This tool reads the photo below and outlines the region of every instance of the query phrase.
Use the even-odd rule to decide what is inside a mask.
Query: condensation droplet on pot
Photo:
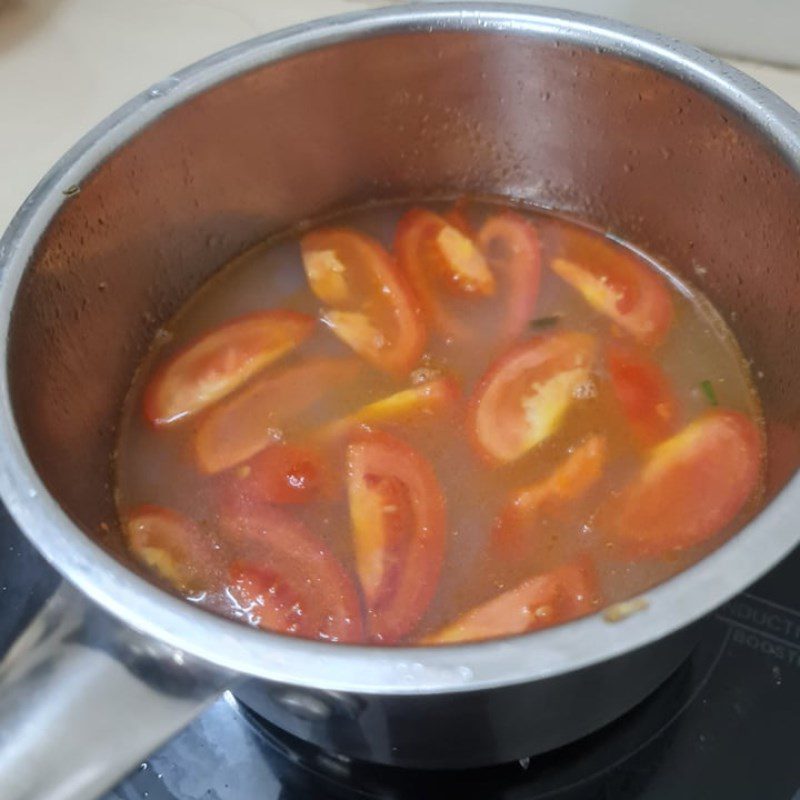
[[[157,98],[167,96],[180,82],[180,77],[172,76],[152,86],[147,90],[147,95],[151,98]]]

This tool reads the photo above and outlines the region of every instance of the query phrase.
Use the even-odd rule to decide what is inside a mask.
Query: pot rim
[[[7,368],[0,375],[0,495],[20,528],[52,565],[102,607],[136,629],[206,661],[254,677],[327,690],[388,694],[439,693],[494,688],[556,676],[622,655],[672,633],[715,609],[770,569],[799,542],[800,477],[797,473],[774,500],[738,534],[700,562],[646,593],[648,608],[612,626],[600,613],[533,634],[479,643],[430,647],[382,647],[323,643],[255,630],[214,615],[165,592],[124,567],[75,525],[45,488],[27,456],[13,417]],[[215,84],[257,67],[319,48],[382,34],[448,30],[548,38],[629,58],[655,68],[718,99],[756,128],[800,177],[800,114],[764,87],[717,58],[675,40],[603,18],[531,6],[485,3],[425,3],[330,17],[261,36],[216,53],[172,75],[133,98],[91,130],[56,163],[20,207],[0,243],[0,363],[7,364],[8,331],[17,288],[38,241],[67,197],[65,190],[80,183],[112,153],[165,112]]]

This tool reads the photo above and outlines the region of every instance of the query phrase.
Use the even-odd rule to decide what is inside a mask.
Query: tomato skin
[[[596,350],[595,340],[587,334],[567,331],[556,334],[535,337],[509,350],[493,363],[479,382],[470,400],[467,423],[470,436],[477,451],[490,464],[498,465],[516,460],[556,431],[569,407],[573,404],[578,388],[589,380]]]
[[[451,326],[459,328],[461,324],[450,319],[450,315],[440,297],[442,291],[465,295],[492,295],[495,289],[495,281],[483,255],[473,240],[473,236],[462,213],[454,210],[448,213],[454,224],[447,217],[426,209],[413,208],[402,217],[397,226],[395,249],[400,267],[413,285],[428,317],[446,333]]]
[[[423,644],[450,644],[517,635],[556,625],[590,613],[599,607],[601,600],[594,567],[588,559],[583,557],[555,569],[529,578],[516,587],[474,608],[443,629],[423,640]]]
[[[701,543],[729,524],[754,494],[759,484],[763,451],[761,434],[753,421],[739,412],[717,409],[708,412],[653,449],[638,476],[624,489],[619,497],[610,499],[600,514],[601,524],[629,557],[653,557]]]
[[[364,639],[363,616],[357,590],[350,576],[324,542],[308,530],[305,525],[282,508],[262,502],[229,487],[224,494],[220,514],[220,525],[232,544],[242,555],[230,568],[228,589],[243,609],[249,604],[256,603],[259,607],[249,614],[251,623],[284,633],[343,642],[358,642]],[[301,615],[291,610],[298,602]],[[259,604],[258,595],[265,597]]]
[[[284,443],[278,443],[266,447],[253,457],[242,469],[245,474],[240,480],[242,486],[254,496],[266,502],[278,504],[304,504],[314,500],[324,493],[329,482],[328,469],[321,452],[317,448]]]
[[[158,427],[170,425],[187,418],[227,396],[242,385],[254,375],[292,350],[309,337],[316,323],[312,317],[301,313],[285,310],[269,310],[243,315],[209,331],[188,344],[159,367],[145,389],[142,402],[143,412],[150,423]]]
[[[644,445],[652,445],[674,433],[678,422],[678,401],[670,383],[663,371],[656,363],[624,346],[614,345],[606,350],[606,361],[615,395],[637,439]]]
[[[514,212],[504,212],[491,216],[475,234],[458,204],[443,216],[424,209],[415,208],[406,213],[398,224],[395,245],[399,264],[414,286],[428,320],[444,335],[454,340],[469,341],[477,338],[478,333],[469,319],[455,312],[448,303],[447,293],[474,294],[482,303],[489,303],[502,312],[497,333],[503,345],[517,337],[530,321],[538,293],[540,273],[540,249],[538,235],[532,224]],[[448,233],[455,239],[454,230],[467,242],[472,241],[481,257],[481,265],[460,271],[441,249],[441,237]]]
[[[303,236],[300,243],[302,258],[311,289],[328,307],[323,313],[322,319],[335,334],[372,365],[395,376],[404,376],[415,366],[424,351],[427,335],[416,296],[402,272],[378,241],[353,229],[343,228],[326,228],[315,230]]]
[[[487,218],[478,233],[477,241],[495,276],[498,285],[497,296],[504,310],[502,323],[498,332],[499,339],[506,344],[515,340],[527,327],[533,317],[539,290],[541,270],[541,251],[538,232],[531,222],[515,212],[506,210]]]
[[[469,220],[467,213],[469,201],[466,197],[460,197],[449,210],[442,215],[444,220],[450,225],[460,231],[463,235],[472,239],[476,239],[476,233]]]
[[[674,313],[671,297],[662,277],[646,266],[631,253],[607,240],[600,240],[596,234],[572,231],[562,244],[560,256],[551,261],[551,269],[580,293],[595,310],[611,318],[618,326],[642,345],[654,346],[662,342],[671,325]]]
[[[309,601],[276,570],[244,561],[233,562],[229,570],[229,583],[227,591],[246,616],[250,624],[267,630],[310,638],[315,638],[315,629],[306,612],[306,607]]]
[[[297,415],[318,402],[328,392],[334,391],[354,378],[359,372],[359,363],[352,359],[309,358],[276,374],[271,373],[255,380],[241,392],[209,412],[202,421],[195,434],[193,443],[196,463],[201,472],[209,474],[216,473],[245,462],[264,448],[280,439],[284,425],[291,422]]]
[[[403,441],[382,431],[372,431],[355,435],[346,449],[347,475],[354,545],[360,577],[368,599],[367,623],[370,640],[385,644],[395,643],[409,634],[419,622],[435,594],[444,558],[446,533],[446,513],[444,496],[435,474],[427,459]]]
[[[545,478],[512,493],[505,507],[495,523],[492,541],[493,547],[506,558],[518,558],[530,543],[531,537],[530,530],[542,514],[552,513],[582,496],[600,479],[607,460],[607,441],[603,435],[593,435],[580,445]]]
[[[176,511],[155,505],[142,505],[123,515],[123,528],[128,548],[138,560],[180,591],[187,592],[211,588],[216,580],[215,553],[211,542],[193,521]]]

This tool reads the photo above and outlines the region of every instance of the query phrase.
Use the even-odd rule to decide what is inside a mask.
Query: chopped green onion
[[[532,320],[529,324],[532,329],[542,329],[551,327],[559,323],[561,319],[561,315],[559,313],[554,315],[542,317]]]
[[[700,386],[706,398],[711,406],[718,406],[718,401],[713,386],[710,380],[706,379],[701,382]]]
[[[72,185],[61,191],[64,196],[72,196],[78,194],[80,191],[80,187],[77,185]]]

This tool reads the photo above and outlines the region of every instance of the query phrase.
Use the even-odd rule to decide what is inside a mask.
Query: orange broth
[[[411,206],[398,204],[360,209],[262,243],[231,262],[195,294],[157,335],[133,382],[123,413],[116,460],[116,500],[129,548],[152,579],[211,611],[278,632],[332,640],[382,643],[449,642],[521,633],[574,618],[643,592],[697,561],[734,533],[755,510],[760,494],[763,439],[758,398],[737,344],[719,315],[700,294],[639,253],[575,222],[553,214],[473,201],[456,205],[426,204],[437,216],[404,216]],[[246,359],[220,326],[254,318],[253,331],[238,327]],[[200,340],[213,344],[180,374],[174,364]],[[418,390],[366,411],[364,407],[408,389]],[[357,232],[354,239],[325,233],[332,227]]]

